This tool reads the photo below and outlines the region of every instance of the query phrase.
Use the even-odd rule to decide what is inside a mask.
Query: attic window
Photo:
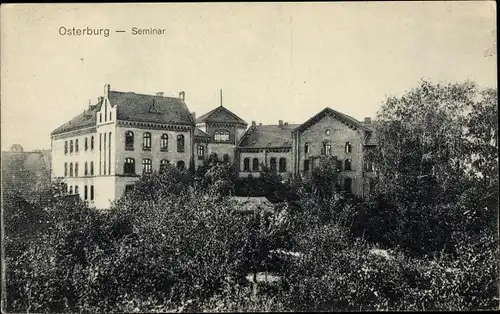
[[[327,129],[325,132],[326,135],[330,135],[331,133],[330,129]]]
[[[252,139],[251,143],[254,144],[256,144],[256,140],[254,139]]]

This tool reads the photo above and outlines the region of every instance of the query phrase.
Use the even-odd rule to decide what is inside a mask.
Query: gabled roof
[[[298,124],[288,124],[283,126],[275,125],[258,125],[250,127],[242,138],[238,146],[241,147],[251,148],[282,147],[292,147],[292,132],[295,128],[299,126]]]
[[[112,106],[118,106],[117,113],[117,119],[120,120],[173,124],[194,125],[194,120],[185,103],[181,99],[173,97],[168,97],[153,95],[138,94],[131,92],[126,92],[110,91],[108,97]]]
[[[95,105],[91,106],[86,110],[72,119],[68,122],[55,129],[51,134],[52,135],[58,134],[80,129],[91,127],[96,125],[96,112],[99,111],[102,104],[102,100]]]
[[[236,123],[241,124],[246,126],[248,124],[244,120],[240,118],[235,114],[223,106],[220,106],[197,118],[196,123]]]
[[[337,111],[328,107],[327,107],[302,124],[297,127],[294,132],[298,131],[302,131],[308,128],[319,120],[326,115],[330,115],[335,117],[341,121],[353,127],[363,130],[367,131],[371,131],[365,124],[350,116]]]

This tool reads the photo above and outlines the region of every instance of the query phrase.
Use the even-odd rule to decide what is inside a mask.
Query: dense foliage
[[[259,177],[236,178],[233,165],[212,155],[201,168],[182,171],[170,166],[140,179],[134,189],[105,212],[97,212],[78,200],[68,198],[58,184],[52,187],[51,196],[42,203],[28,203],[19,195],[4,191],[6,310],[10,312],[140,312],[191,311],[273,311],[428,310],[463,310],[498,308],[498,153],[497,94],[494,90],[480,91],[471,83],[442,86],[423,83],[400,98],[389,98],[382,107],[377,124],[379,146],[374,153],[378,181],[368,201],[339,192],[335,162],[325,157],[309,176],[288,181],[264,167]],[[240,212],[228,195],[264,196],[276,203],[273,211]],[[262,281],[262,272],[275,279]]]

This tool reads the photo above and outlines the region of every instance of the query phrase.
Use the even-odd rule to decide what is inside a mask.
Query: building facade
[[[362,122],[328,107],[302,124],[291,124],[281,121],[276,125],[257,125],[254,121],[249,128],[245,121],[222,105],[199,117],[190,112],[185,102],[185,92],[180,92],[178,97],[166,97],[161,93],[150,95],[112,91],[108,83],[95,105],[91,105],[82,113],[52,132],[52,180],[59,180],[67,184],[69,194],[77,194],[92,206],[104,209],[130,189],[142,174],[160,170],[163,165],[172,164],[181,169],[200,166],[210,154],[216,154],[220,158],[234,163],[239,177],[258,176],[263,166],[281,174],[285,178],[309,173],[321,155],[329,155],[337,157],[342,188],[361,196],[366,194],[372,174],[372,165],[365,160],[366,152],[377,144],[369,118]]]

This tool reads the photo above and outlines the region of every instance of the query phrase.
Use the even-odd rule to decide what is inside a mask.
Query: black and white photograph
[[[2,4],[0,8],[1,58],[1,178],[2,248],[1,308],[3,313],[329,312],[356,311],[476,311],[500,309],[497,50],[496,1],[351,1],[345,2],[70,3]]]

